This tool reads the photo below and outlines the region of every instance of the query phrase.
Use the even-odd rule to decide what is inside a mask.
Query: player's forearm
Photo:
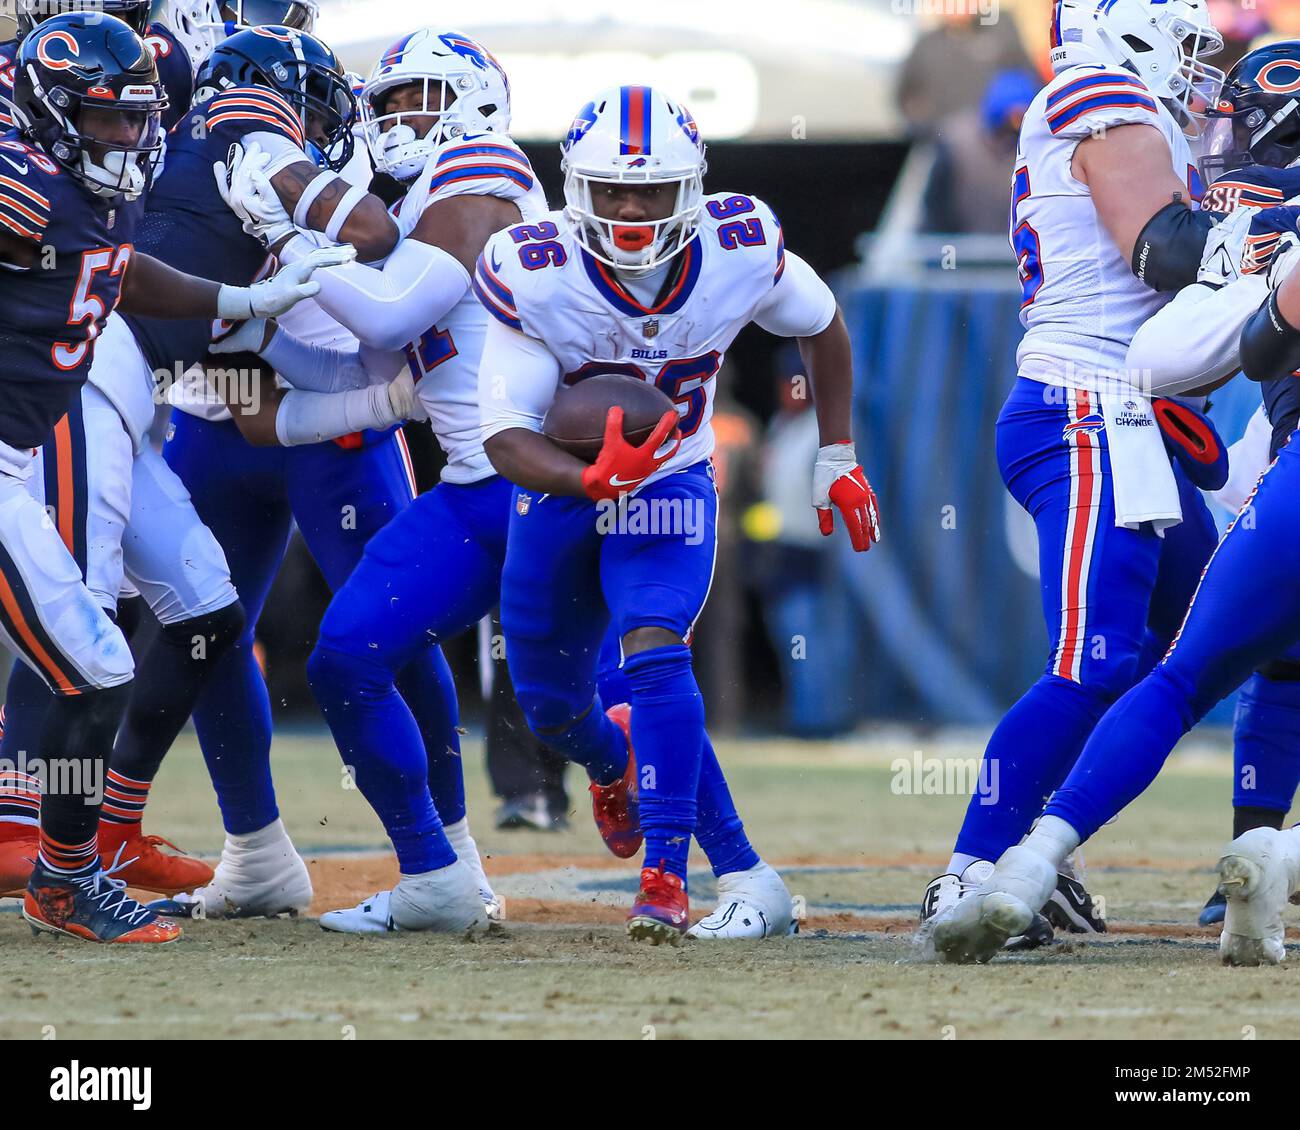
[[[380,199],[351,185],[335,174],[304,161],[293,164],[274,175],[270,180],[286,210],[300,226],[330,235],[336,242],[349,243],[357,249],[359,259],[365,262],[379,260],[390,254],[398,244],[400,231]]]
[[[821,445],[850,442],[852,438],[852,412],[853,378],[850,340],[842,314],[837,310],[834,318],[822,332],[812,337],[798,339],[801,356],[812,384]]]
[[[222,284],[183,273],[144,253],[136,252],[128,265],[122,287],[119,308],[126,313],[167,319],[214,318],[218,316],[218,298]]]
[[[506,479],[525,489],[544,494],[586,497],[582,476],[587,465],[553,444],[542,435],[524,428],[509,428],[485,439],[484,449],[495,470]]]

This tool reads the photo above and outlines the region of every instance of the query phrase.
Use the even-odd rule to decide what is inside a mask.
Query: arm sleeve
[[[330,394],[293,390],[286,392],[277,410],[275,425],[277,438],[282,446],[318,443],[354,432],[370,429],[381,430],[400,421],[393,410],[386,384],[377,385]]]
[[[540,434],[546,413],[555,397],[561,375],[561,364],[544,344],[494,319],[489,319],[479,369],[479,399],[484,443],[497,433],[520,427]]]
[[[312,277],[322,285],[315,301],[349,330],[363,343],[379,350],[396,351],[415,340],[444,317],[459,302],[469,288],[471,279],[463,266],[445,250],[415,239],[402,240],[380,269],[355,262],[318,271]],[[313,250],[315,244],[296,236],[285,246],[283,260],[292,262]]]
[[[1267,300],[1247,321],[1241,337],[1241,356],[1243,373],[1254,382],[1286,379],[1300,370],[1300,330],[1290,325],[1280,311],[1276,291],[1270,293]]]
[[[305,341],[278,327],[275,334],[261,355],[282,378],[296,389],[321,393],[334,393],[386,382],[401,368],[403,355],[364,348],[358,351],[343,351]]]
[[[270,158],[269,164],[263,171],[265,176],[269,179],[293,164],[304,162],[314,164],[306,152],[298,145],[283,134],[259,130],[249,133],[245,140],[249,142],[256,142]]]
[[[1209,384],[1240,368],[1240,337],[1243,326],[1268,295],[1268,284],[1262,276],[1248,276],[1220,290],[1200,283],[1183,289],[1168,305],[1141,326],[1129,347],[1126,365],[1154,395],[1177,395]]]
[[[802,338],[814,336],[826,328],[835,316],[836,301],[830,289],[804,260],[787,250],[784,256],[784,268],[779,278],[754,311],[753,320],[764,330],[781,337]]]

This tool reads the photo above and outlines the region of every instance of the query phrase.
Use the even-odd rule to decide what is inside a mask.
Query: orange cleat
[[[206,863],[185,854],[167,854],[158,849],[164,846],[178,853],[182,850],[161,836],[143,835],[139,824],[116,824],[101,821],[98,836],[100,855],[105,860],[120,860],[120,865],[114,864],[113,875],[131,887],[169,896],[192,891],[211,882],[214,876],[213,868]]]
[[[26,889],[23,914],[35,933],[47,932],[97,943],[132,944],[166,944],[181,937],[181,929],[175,922],[157,915],[125,893],[125,884],[102,869],[84,878],[69,879],[48,870],[38,863]]]
[[[630,735],[630,704],[621,704],[608,708],[606,714],[623,732],[626,738],[628,751],[628,765],[622,778],[608,785],[590,784],[594,819],[598,830],[607,848],[617,857],[625,859],[633,857],[641,848],[644,839],[639,828],[639,810],[635,758]]]
[[[644,867],[641,872],[639,891],[627,921],[627,932],[632,939],[649,942],[654,945],[665,944],[678,945],[687,930],[689,913],[688,897],[682,879],[675,874],[666,872],[662,866],[658,868]]]
[[[0,823],[0,897],[22,894],[26,888],[39,850],[38,826],[5,821]]]

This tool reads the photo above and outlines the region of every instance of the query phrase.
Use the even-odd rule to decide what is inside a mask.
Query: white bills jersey
[[[477,481],[495,473],[483,452],[478,401],[478,370],[488,315],[468,285],[464,295],[442,320],[406,347],[407,361],[432,428],[448,459],[441,478],[461,484]],[[440,200],[460,195],[490,195],[515,202],[525,223],[547,213],[546,199],[523,152],[504,134],[486,133],[462,137],[439,148],[393,211],[403,238],[413,231],[426,208]]]
[[[1170,300],[1136,278],[1127,259],[1101,223],[1087,186],[1073,177],[1072,158],[1079,143],[1108,129],[1138,123],[1158,128],[1168,144],[1175,173],[1186,184],[1190,200],[1199,201],[1204,191],[1185,135],[1162,103],[1132,74],[1117,68],[1078,66],[1058,74],[1036,97],[1026,114],[1021,131],[1014,176],[1010,232],[1023,288],[1021,319],[1026,331],[1018,352],[1018,372],[1023,376],[1049,384],[1099,391],[1124,381],[1126,352],[1136,330]]]
[[[561,212],[499,232],[490,239],[477,264],[473,289],[494,319],[480,373],[479,396],[483,414],[483,439],[515,426],[541,432],[545,414],[561,385],[571,385],[595,373],[624,373],[656,384],[676,404],[683,441],[679,450],[647,483],[708,458],[715,447],[711,425],[717,373],[734,338],[751,321],[781,336],[806,337],[822,332],[834,317],[837,305],[829,289],[799,257],[785,251],[781,224],[765,203],[752,196],[723,192],[705,197],[699,230],[662,275],[656,295],[629,281],[582,249]]]

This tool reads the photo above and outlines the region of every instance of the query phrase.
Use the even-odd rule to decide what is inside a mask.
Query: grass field
[[[165,1038],[655,1037],[997,1037],[1268,1038],[1294,1034],[1300,1021],[1300,983],[1293,967],[1229,971],[1218,966],[1215,933],[1195,927],[1196,914],[1213,885],[1211,867],[1228,834],[1230,765],[1223,740],[1211,734],[1175,757],[1154,789],[1088,847],[1088,885],[1104,901],[1113,932],[1103,941],[1064,943],[1032,955],[1006,957],[980,968],[936,967],[915,962],[909,941],[920,891],[945,861],[966,800],[952,795],[900,795],[891,788],[893,758],[978,756],[982,734],[919,738],[901,732],[825,745],[745,740],[718,745],[754,843],[780,869],[807,912],[800,936],[783,941],[656,949],[627,942],[620,925],[635,887],[635,867],[602,853],[576,776],[573,828],[560,834],[497,833],[476,743],[465,754],[471,818],[490,876],[507,901],[507,926],[479,941],[419,935],[361,938],[325,934],[312,919],[189,923],[180,943],[148,954],[32,935],[11,902],[0,904],[0,1038]],[[337,754],[323,733],[277,735],[274,763],[285,821],[312,867],[318,894],[312,913],[355,902],[396,878],[378,824],[360,795],[346,787]],[[147,827],[200,854],[216,854],[222,840],[212,793],[191,737],[170,756],[154,790]],[[709,908],[713,883],[705,868],[691,879],[693,912]]]

